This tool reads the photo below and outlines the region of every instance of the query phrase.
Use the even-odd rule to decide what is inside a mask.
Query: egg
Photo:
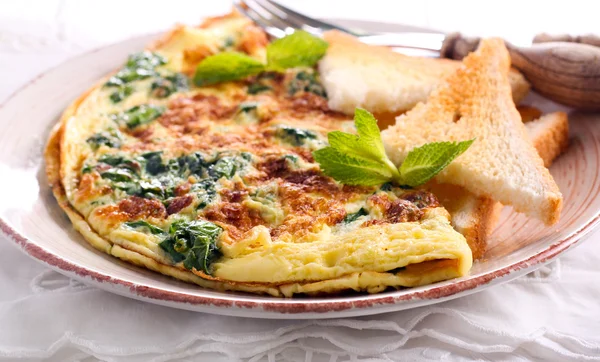
[[[390,187],[346,186],[323,174],[311,153],[327,145],[327,132],[353,129],[352,120],[346,115],[330,111],[315,69],[295,68],[280,72],[267,72],[244,80],[198,87],[193,84],[194,67],[206,57],[225,51],[242,52],[262,62],[266,59],[267,35],[237,13],[208,20],[199,27],[180,26],[149,46],[146,52],[133,54],[119,70],[101,80],[66,109],[50,139],[46,153],[47,171],[55,196],[75,227],[94,247],[123,260],[207,288],[291,297],[296,294],[329,294],[349,290],[377,293],[389,288],[414,287],[467,274],[472,264],[471,252],[463,236],[452,229],[448,214],[429,193],[423,203],[414,202],[414,194],[422,191]]]

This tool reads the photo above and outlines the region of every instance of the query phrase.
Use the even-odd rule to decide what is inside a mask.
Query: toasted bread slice
[[[356,38],[338,31],[329,31],[324,34],[324,38],[329,42],[329,48],[325,57],[320,61],[319,66],[322,82],[328,94],[329,108],[349,114],[353,114],[356,107],[362,107],[373,113],[389,112],[397,114],[410,109],[420,102],[424,102],[435,87],[446,77],[454,73],[460,66],[462,62],[446,59],[412,57],[393,52],[390,48],[372,46],[361,43]],[[518,104],[527,94],[530,88],[529,84],[519,72],[513,69],[509,75],[514,101]]]
[[[538,108],[526,105],[520,105],[516,107],[518,108],[517,109],[520,114],[522,122],[526,123],[535,120],[539,119],[542,115],[542,111]]]
[[[471,147],[441,172],[436,178],[438,182],[461,186],[476,195],[489,197],[550,225],[558,221],[562,205],[562,196],[555,182],[529,139],[524,125],[512,99],[508,76],[511,61],[502,39],[484,39],[477,50],[465,58],[461,67],[434,90],[425,104],[421,103],[405,114],[398,117],[395,125],[381,132],[389,157],[398,165],[412,149],[429,142],[475,140]]]
[[[526,123],[526,127],[528,134],[546,167],[549,167],[558,156],[565,151],[569,143],[569,127],[567,114],[563,112],[556,112],[544,115],[538,119]]]
[[[452,223],[455,229],[465,236],[473,254],[473,259],[480,259],[486,252],[487,240],[496,225],[502,204],[487,197],[478,197],[458,186],[432,183],[429,188],[438,198],[442,204],[450,213],[452,217]],[[567,115],[561,111],[545,115],[538,119],[527,123],[526,127],[528,134],[542,159],[547,167],[567,148],[569,140],[568,122]]]

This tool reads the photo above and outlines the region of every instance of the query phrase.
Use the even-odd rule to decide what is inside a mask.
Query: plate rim
[[[305,301],[294,299],[273,298],[257,300],[252,300],[252,296],[247,297],[235,295],[209,296],[193,295],[136,283],[95,271],[71,262],[37,244],[23,235],[0,215],[0,233],[19,247],[26,255],[60,273],[116,294],[157,304],[183,309],[227,315],[260,318],[286,318],[291,319],[330,318],[377,314],[428,305],[456,298],[477,292],[482,287],[487,287],[515,279],[550,262],[587,238],[600,222],[600,208],[585,223],[566,236],[526,259],[514,262],[506,266],[485,272],[473,278],[450,280],[441,285],[428,286],[425,290],[419,290],[394,296],[396,292],[368,295],[364,297],[342,301],[334,298]],[[17,96],[51,73],[79,59],[123,43],[158,36],[159,32],[126,38],[116,42],[96,47],[68,58],[56,65],[48,68],[21,85],[0,104],[0,111],[5,107]],[[401,24],[371,22],[378,25],[401,26]]]

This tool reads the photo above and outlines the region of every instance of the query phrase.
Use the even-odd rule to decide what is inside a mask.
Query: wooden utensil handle
[[[580,37],[571,37],[575,40],[583,40],[587,42],[540,42],[528,47],[519,47],[506,43],[514,67],[521,71],[537,92],[557,102],[576,108],[592,110],[600,110],[600,48],[589,44],[595,37],[584,38]],[[449,34],[446,39],[441,51],[441,56],[460,60],[470,52],[476,49],[479,43],[479,38],[467,38],[457,34]]]
[[[445,38],[440,51],[440,57],[454,59],[458,60],[462,60],[467,54],[476,50],[479,44],[480,38],[474,37],[466,37],[459,33],[449,33]]]
[[[535,36],[532,43],[558,42],[569,42],[586,44],[595,46],[600,47],[600,37],[591,34],[578,36],[573,36],[565,34],[557,35],[553,35],[542,33]]]

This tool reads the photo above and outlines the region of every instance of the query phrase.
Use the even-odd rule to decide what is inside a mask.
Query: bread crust
[[[550,167],[553,161],[568,148],[569,142],[569,126],[567,113],[561,112],[554,112],[543,116],[538,119],[531,122],[527,125],[528,130],[532,130],[530,134],[534,146],[543,160],[546,167]]]
[[[489,237],[496,227],[503,205],[490,198],[484,197],[477,197],[463,189],[455,186],[435,187],[430,190],[439,197],[444,207],[452,214],[452,222],[455,229],[465,236],[473,254],[475,261],[483,258],[487,249],[487,244]],[[527,130],[533,144],[547,167],[569,147],[569,129],[567,113],[561,112],[553,112],[545,115],[526,124]],[[448,202],[449,196],[445,195],[451,195],[452,199]]]
[[[501,39],[483,39],[478,50],[465,58],[461,67],[436,88],[426,103],[422,103],[398,118],[396,124],[382,133],[387,152],[395,163],[399,164],[413,148],[430,142],[476,140],[467,151],[445,168],[437,177],[438,182],[450,183],[464,187],[476,195],[486,196],[511,205],[518,211],[539,219],[548,225],[556,223],[560,215],[562,203],[562,196],[555,182],[529,139],[525,128],[511,98],[511,92],[507,77],[510,64],[508,52]]]
[[[328,52],[319,65],[322,81],[328,93],[330,108],[352,115],[356,107],[364,108],[373,113],[389,112],[396,113],[407,111],[420,102],[425,102],[430,93],[446,78],[457,71],[463,63],[455,60],[434,58],[414,57],[394,52],[389,48],[363,44],[354,37],[338,31],[333,30],[324,33],[324,37],[329,43]],[[531,87],[522,74],[514,69],[510,69],[509,80],[514,101],[517,105],[528,93]]]
[[[473,253],[473,258],[478,260],[482,258],[487,250],[487,242],[489,237],[498,223],[499,218],[503,205],[489,198],[483,197],[478,197],[476,203],[477,204],[471,223],[472,227],[463,228],[464,235]]]

